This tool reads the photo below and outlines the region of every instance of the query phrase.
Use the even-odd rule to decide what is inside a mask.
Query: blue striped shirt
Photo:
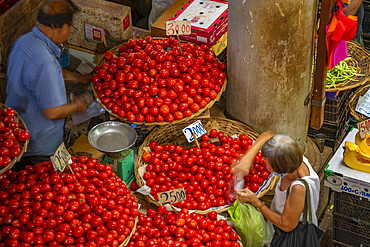
[[[51,108],[67,104],[66,92],[60,59],[61,51],[49,38],[36,27],[34,27],[31,32],[23,35],[12,45],[12,49],[8,59],[7,78],[7,96],[6,105],[15,109],[26,124],[30,132],[30,140],[27,151],[23,156],[34,156],[38,155],[49,156],[53,155],[57,148],[63,141],[65,119],[55,120],[49,120],[42,115],[42,110]]]

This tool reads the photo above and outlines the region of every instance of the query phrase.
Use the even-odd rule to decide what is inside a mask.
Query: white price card
[[[365,138],[366,137],[366,133],[369,132],[370,132],[370,119],[369,119],[367,120],[366,120],[357,124],[357,125],[361,138]]]
[[[166,35],[169,36],[180,34],[178,35],[190,35],[191,33],[191,22],[189,21],[167,21],[166,24]]]
[[[199,120],[195,122],[183,129],[183,132],[187,139],[189,143],[194,141],[193,132],[197,138],[201,137],[204,134],[206,134],[206,131],[203,126],[200,120]]]
[[[172,204],[173,203],[180,202],[186,200],[186,195],[183,187],[177,189],[158,193],[159,202],[163,205],[168,203]]]
[[[62,143],[52,157],[52,159],[51,159],[55,170],[59,170],[59,171],[63,172],[68,163],[71,159],[71,156],[65,146],[64,142],[62,142]]]

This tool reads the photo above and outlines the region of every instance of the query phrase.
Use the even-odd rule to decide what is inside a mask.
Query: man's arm
[[[350,4],[347,6],[343,8],[343,12],[346,16],[353,15],[353,16],[356,15],[356,14],[360,7],[363,1],[364,0],[351,0]]]
[[[83,112],[87,109],[87,105],[80,100],[77,100],[73,103],[67,104],[59,106],[52,108],[42,110],[42,113],[45,118],[53,120],[57,119],[61,119],[65,118],[69,116],[73,113],[79,113]]]
[[[78,84],[87,84],[91,82],[92,80],[92,76],[89,74],[85,75],[81,75],[77,73],[72,72],[66,69],[63,69],[63,75],[64,81],[67,83]]]

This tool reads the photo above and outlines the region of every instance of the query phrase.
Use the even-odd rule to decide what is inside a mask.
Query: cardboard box
[[[38,12],[42,5],[46,0],[21,0],[13,6],[6,12],[0,16],[0,70],[1,78],[5,78],[7,60],[10,53],[12,43],[20,36],[25,33],[29,32],[36,23],[37,19]]]
[[[358,130],[353,128],[345,138],[325,169],[324,185],[332,189],[337,192],[344,192],[352,194],[361,197],[365,198],[370,199],[370,173],[362,172],[351,168],[346,165],[343,160],[343,155],[345,142],[348,141],[355,143],[355,136]]]
[[[161,16],[157,19],[157,20],[151,27],[151,36],[154,37],[166,37],[166,23],[170,18],[175,16],[176,12],[177,12],[182,9],[182,8],[185,4],[189,3],[189,0],[177,0],[177,1],[173,3],[171,7]]]
[[[225,32],[218,40],[217,39],[215,43],[211,48],[211,50],[213,50],[218,59],[222,62],[226,62],[227,60],[227,32]]]
[[[182,9],[177,12],[174,17],[170,18],[170,20],[187,20],[191,22],[191,35],[182,35],[180,39],[188,41],[198,44],[207,44],[210,48],[216,43],[227,30],[228,16],[228,5],[226,2],[219,0],[192,0],[188,4],[184,5]]]
[[[72,0],[81,10],[74,16],[74,26],[78,29],[72,31],[67,42],[69,44],[99,52],[100,48],[101,47],[106,45],[111,48],[120,44],[127,40],[132,38],[132,26],[131,9],[130,7],[103,0]]]

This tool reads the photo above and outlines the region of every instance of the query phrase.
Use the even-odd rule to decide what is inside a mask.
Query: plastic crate
[[[344,90],[346,91],[341,91],[338,96],[334,99],[329,99],[327,95],[327,97],[326,102],[324,108],[324,121],[332,123],[338,123],[343,115],[345,108],[348,108],[348,103],[352,94],[352,90]]]
[[[332,240],[332,247],[352,247],[354,246],[350,245],[338,242],[339,241]]]
[[[345,126],[347,124],[348,126],[349,114],[349,108],[346,108],[341,115],[341,117],[338,122],[337,124],[329,123],[331,122],[324,121],[322,128],[318,130],[316,130],[310,127],[308,131],[308,135],[314,138],[316,134],[321,133],[325,134],[326,135],[326,139],[333,140],[337,140],[340,136],[342,132],[342,130]]]
[[[134,151],[131,149],[127,149],[123,151],[118,153],[113,154],[113,156],[105,156],[101,158],[102,159],[97,162],[100,162],[106,165],[106,164],[110,164],[112,167],[112,171],[114,171],[118,177],[122,178],[122,179],[129,187],[135,176],[134,171]]]
[[[333,213],[333,226],[332,239],[338,242],[352,246],[358,247],[363,246],[370,246],[370,225],[357,221],[357,219],[347,217]]]
[[[350,128],[349,124],[349,120],[347,120],[337,137],[337,139],[325,139],[325,146],[327,146],[333,149],[334,154],[343,141],[345,137],[349,132]],[[308,135],[309,137],[313,139],[314,142],[315,136],[316,135],[309,134]]]
[[[330,97],[327,97],[324,107],[324,111],[331,112],[338,112],[339,108],[343,105],[344,101],[349,98],[349,94],[351,93],[351,90],[343,90],[345,91],[340,91],[337,97],[334,98],[336,99],[330,99]]]
[[[343,193],[335,192],[334,193],[334,212],[351,218],[360,219],[360,221],[364,221],[368,222],[369,225],[370,223],[370,202],[368,199],[348,193],[342,192]]]

